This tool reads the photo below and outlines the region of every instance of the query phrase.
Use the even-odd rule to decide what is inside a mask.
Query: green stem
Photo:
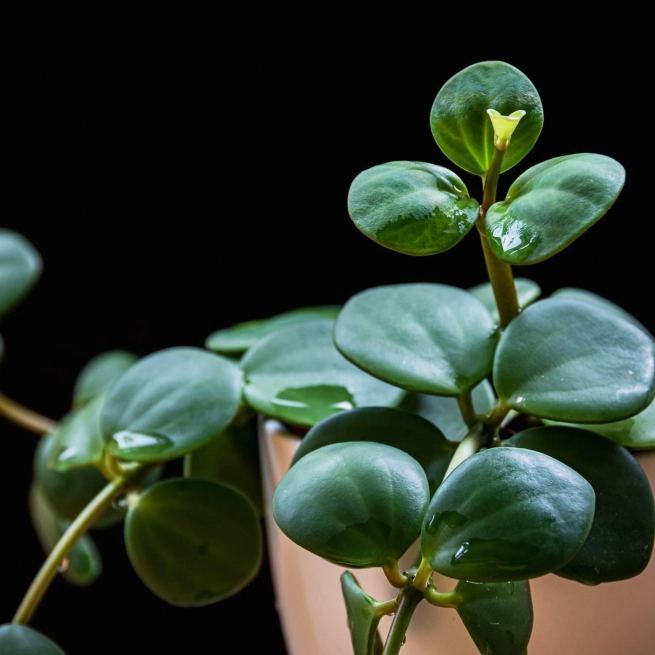
[[[382,654],[383,655],[398,655],[404,642],[406,633],[413,614],[417,606],[424,597],[422,593],[413,587],[407,587],[399,593],[398,607],[392,622]]]
[[[77,541],[102,514],[108,508],[117,492],[128,482],[128,478],[121,478],[111,482],[102,489],[77,517],[62,536],[42,566],[24,597],[12,621],[15,624],[28,624],[52,581],[55,577],[60,566]]]
[[[399,570],[397,561],[386,564],[382,568],[384,573],[391,585],[397,588],[402,588],[407,584],[408,580],[406,576]]]
[[[439,592],[433,587],[429,586],[424,591],[424,598],[431,604],[439,607],[450,608],[457,608],[457,597],[455,591],[447,592]]]
[[[474,454],[478,452],[487,439],[482,424],[478,424],[472,428],[464,439],[459,444],[452,458],[444,476],[443,481],[447,478],[457,466]]]
[[[505,151],[495,148],[488,172],[484,181],[483,198],[477,225],[489,277],[493,291],[500,318],[500,324],[504,328],[521,312],[512,271],[510,265],[497,259],[490,248],[486,235],[485,222],[486,213],[491,205],[495,203],[501,166]]]
[[[0,415],[19,426],[40,436],[50,433],[57,427],[57,422],[23,406],[0,392]]]
[[[477,418],[472,399],[472,390],[470,389],[456,399],[463,419],[465,423],[469,428],[477,422]]]

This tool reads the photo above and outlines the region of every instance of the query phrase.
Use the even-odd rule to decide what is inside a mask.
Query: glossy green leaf
[[[246,402],[255,410],[265,415],[296,426],[310,427],[326,417],[354,407],[369,406],[397,406],[405,395],[405,391],[372,377],[352,364],[336,350],[332,337],[334,320],[324,318],[284,327],[266,336],[252,347],[243,358],[242,363],[245,378],[244,395]]]
[[[423,418],[400,409],[381,407],[366,407],[355,409],[329,417],[312,427],[302,440],[292,459],[292,466],[309,453],[329,444],[362,441],[381,443],[398,448],[413,457],[424,469],[430,488],[430,496],[434,493],[441,482],[457,445],[448,440],[434,424]]]
[[[56,432],[39,439],[34,456],[34,478],[40,486],[53,509],[61,518],[73,521],[92,499],[108,484],[108,480],[103,476],[97,468],[92,467],[60,471],[50,468],[47,464],[53,457],[52,448],[55,442]],[[120,522],[124,519],[125,513],[123,509],[110,507],[105,512],[94,524],[94,528],[105,528]]]
[[[452,471],[433,496],[422,527],[421,548],[423,556],[434,570],[448,577],[476,582],[501,582],[532,579],[562,568],[579,550],[590,532],[594,512],[595,496],[592,486],[574,470],[551,457],[531,450],[507,448],[492,448],[471,456]]]
[[[526,75],[513,66],[501,61],[484,61],[467,67],[449,79],[438,92],[431,109],[430,124],[435,141],[444,154],[459,167],[471,173],[485,177],[495,149],[493,127],[486,109],[495,109],[506,117],[518,109],[526,112],[516,129],[503,159],[501,171],[506,171],[522,160],[535,144],[543,125],[543,108],[538,92]]]
[[[514,279],[519,305],[523,309],[539,298],[541,294],[541,288],[537,283],[529,279],[518,277]],[[491,283],[487,282],[475,286],[468,289],[468,291],[477,297],[485,306],[492,316],[495,322],[500,323],[500,319]]]
[[[75,382],[73,394],[73,407],[80,407],[99,395],[107,392],[113,383],[133,364],[138,360],[138,356],[131,352],[123,350],[110,350],[95,356],[80,371]]]
[[[0,652],[7,655],[66,655],[62,649],[54,642],[40,632],[24,625],[8,624],[0,625]]]
[[[561,576],[587,584],[596,584],[631,578],[641,573],[649,562],[655,537],[655,505],[649,480],[640,465],[626,449],[605,437],[585,429],[552,426],[533,428],[523,431],[504,442],[504,445],[528,449],[546,454],[567,465],[585,478],[593,486],[596,497],[595,512],[592,528],[586,541],[575,557],[556,573]]]
[[[205,342],[205,347],[214,352],[222,354],[240,355],[262,338],[281,327],[314,319],[318,317],[337,318],[341,306],[331,305],[298,308],[269,318],[248,321],[215,331],[208,336]]]
[[[436,425],[450,441],[460,441],[465,435],[468,428],[463,420],[457,399],[452,397],[436,396],[414,392],[410,392],[402,402],[400,408],[423,417]],[[496,400],[492,385],[485,379],[480,384],[473,388],[472,393],[473,406],[477,414],[485,414],[494,407]]]
[[[0,317],[4,316],[16,306],[31,290],[41,275],[43,266],[41,257],[32,244],[22,235],[12,230],[0,228]]]
[[[200,479],[174,478],[155,483],[130,504],[125,524],[125,540],[128,556],[138,576],[153,593],[170,604],[182,606],[197,606],[210,604],[232,596],[252,581],[261,567],[263,555],[263,539],[259,518],[254,507],[245,494],[229,485]]]
[[[38,484],[32,483],[29,494],[29,506],[31,521],[44,552],[49,554],[72,523],[57,516]],[[74,545],[66,557],[65,563],[61,573],[62,577],[70,583],[77,586],[87,586],[93,583],[102,572],[102,562],[99,552],[90,536],[85,533]]]
[[[321,557],[338,564],[354,567],[374,567],[395,563],[417,538],[429,499],[429,485],[422,467],[415,459],[394,447],[374,442],[352,442],[327,445],[306,455],[287,471],[275,491],[272,504],[274,519],[282,531],[295,543]]]
[[[230,426],[203,446],[184,457],[184,476],[231,484],[245,493],[253,503],[262,517],[264,512],[258,444],[257,422],[255,417],[240,427]]]
[[[567,298],[591,303],[613,311],[623,318],[636,325],[645,331],[649,332],[645,326],[627,311],[615,303],[595,293],[582,289],[571,287],[563,287],[553,292],[550,297]]]
[[[48,467],[61,471],[97,466],[104,460],[105,446],[100,427],[100,416],[107,393],[105,392],[97,396],[84,405],[68,414],[60,423],[52,435],[52,442],[49,449]]]
[[[112,454],[122,459],[147,462],[175,459],[205,444],[229,425],[235,416],[241,401],[242,372],[235,363],[221,356],[194,347],[175,347],[159,351],[141,359],[129,368],[112,387],[103,409],[101,420],[103,436]]]
[[[341,311],[334,330],[334,340],[338,349],[357,366],[383,380],[408,390],[438,395],[458,396],[479,383],[491,372],[494,354],[499,335],[494,321],[482,302],[466,291],[455,287],[439,284],[419,283],[383,286],[366,290],[350,298]]]
[[[554,425],[558,424],[585,428],[602,435],[631,450],[649,450],[655,448],[655,399],[646,409],[630,418],[615,422],[599,424],[574,424],[553,422],[546,419],[544,423]]]
[[[625,170],[616,160],[603,155],[584,153],[553,158],[530,168],[511,185],[504,201],[493,204],[486,213],[485,222],[487,238],[492,251],[498,259],[512,265],[538,263],[558,253],[580,236],[609,210],[622,189],[625,179]]]
[[[456,609],[462,621],[482,655],[488,655],[496,653],[504,655],[522,655],[526,653],[533,626],[533,609],[529,585],[529,581],[522,581],[490,583],[479,583],[460,581],[455,588]]]
[[[352,182],[348,195],[348,209],[350,217],[359,230],[378,244],[395,251],[410,255],[420,256],[431,255],[446,251],[456,245],[473,227],[479,215],[479,202],[468,195],[468,191],[462,180],[448,169],[428,163],[413,161],[395,161],[372,167],[362,172]]]
[[[590,303],[566,298],[547,298],[531,305],[509,324],[502,337],[496,353],[493,376],[494,385],[499,396],[510,407],[524,413],[559,421],[578,423],[601,423],[628,418],[645,409],[655,396],[655,341],[646,333],[614,312]]]
[[[353,655],[380,655],[383,647],[382,641],[377,629],[382,615],[376,612],[376,601],[363,591],[351,572],[345,571],[340,578],[342,591],[347,611],[348,621],[353,649]]]

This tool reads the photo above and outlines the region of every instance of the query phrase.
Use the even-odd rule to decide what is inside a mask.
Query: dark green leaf
[[[485,222],[487,238],[491,249],[498,259],[513,265],[538,263],[561,251],[582,234],[606,213],[615,201],[623,186],[625,179],[625,170],[616,160],[603,155],[585,153],[554,158],[534,166],[521,175],[511,186],[504,201],[493,204],[486,213]]]
[[[359,441],[367,441],[385,444],[402,450],[414,458],[423,468],[430,486],[430,497],[441,483],[457,444],[449,442],[434,424],[421,417],[400,409],[380,407],[366,407],[344,412],[325,419],[313,427],[303,438],[292,460],[292,466],[309,453],[329,444]]]
[[[42,259],[32,244],[20,234],[8,229],[0,228],[0,317],[4,316],[18,304],[31,290],[41,275],[43,266]]]
[[[484,61],[467,67],[449,79],[438,92],[433,104],[430,117],[430,126],[436,142],[445,155],[458,166],[471,173],[484,177],[488,170],[494,150],[494,130],[486,109],[495,109],[505,117],[520,109],[526,112],[513,134],[509,148],[505,152],[501,170],[506,171],[522,160],[535,144],[543,125],[543,109],[538,92],[529,79],[515,67],[501,61]]]
[[[231,484],[244,492],[258,509],[260,516],[263,516],[263,502],[258,444],[257,422],[255,417],[242,427],[230,426],[203,446],[193,452],[186,455],[184,461],[184,476]]]
[[[125,541],[129,558],[136,572],[147,587],[156,595],[171,604],[182,606],[198,606],[213,603],[232,596],[251,582],[260,569],[263,555],[263,540],[259,518],[253,505],[244,494],[230,485],[198,479],[175,478],[156,483],[140,495],[130,506],[125,524]]]
[[[38,484],[32,483],[29,494],[29,507],[32,523],[40,543],[45,553],[49,554],[72,523],[57,516]],[[96,580],[102,571],[102,561],[99,553],[90,535],[84,534],[75,544],[66,557],[65,563],[61,575],[70,583],[77,586],[88,586]]]
[[[218,330],[209,335],[205,342],[205,348],[223,354],[240,355],[262,338],[280,327],[313,319],[319,317],[336,318],[340,310],[340,306],[326,305],[300,308],[268,318],[249,321],[237,324],[230,327]]]
[[[460,581],[455,589],[457,610],[465,626],[481,654],[524,655],[527,651],[533,625],[533,610],[529,582],[524,581],[489,583],[474,583],[466,581]]]
[[[502,337],[496,353],[493,376],[494,385],[499,396],[508,406],[521,412],[549,419],[574,423],[603,423],[628,418],[644,410],[655,397],[655,341],[646,333],[614,312],[591,303],[565,298],[547,298],[531,305],[509,324]]]
[[[112,387],[103,409],[101,420],[103,436],[112,454],[122,459],[149,462],[174,459],[202,446],[228,426],[235,416],[241,400],[242,373],[238,366],[228,359],[198,348],[186,347],[175,347],[156,352],[140,360],[129,368]]]
[[[458,396],[479,383],[491,372],[494,353],[499,337],[494,321],[482,302],[466,291],[455,287],[439,284],[420,283],[384,286],[366,290],[350,298],[341,311],[334,330],[334,340],[339,350],[356,365],[385,381],[408,390],[437,395]]]
[[[346,606],[349,626],[353,648],[353,655],[378,655],[382,650],[382,643],[377,628],[381,618],[376,612],[376,601],[365,593],[360,587],[352,573],[346,571],[340,576],[342,590]]]
[[[60,647],[47,637],[41,633],[24,625],[6,624],[0,626],[0,652],[6,655],[66,655]]]
[[[556,574],[587,584],[596,584],[631,578],[642,572],[648,563],[652,552],[655,535],[655,506],[649,480],[640,465],[625,448],[600,435],[585,429],[552,426],[527,429],[506,441],[505,445],[537,451],[553,457],[567,465],[584,477],[594,488],[596,499],[594,519],[591,531],[580,551]]]
[[[406,254],[420,256],[437,254],[453,247],[471,230],[479,215],[479,202],[469,197],[467,188],[460,178],[446,168],[427,163],[412,161],[394,161],[371,168],[362,172],[354,179],[348,194],[348,210],[351,218],[360,231],[377,243],[392,250]]]
[[[429,486],[424,471],[418,462],[405,453],[391,446],[372,442],[351,442],[328,445],[306,455],[287,471],[275,491],[273,498],[273,516],[281,530],[295,543],[321,557],[343,566],[362,567],[384,566],[396,562],[417,537],[429,499]]]
[[[247,352],[241,363],[245,376],[244,397],[252,408],[265,415],[296,426],[308,427],[333,414],[356,407],[375,405],[382,406],[397,406],[405,395],[405,391],[387,384],[365,373],[342,356],[335,347],[332,338],[334,321],[325,318],[284,327],[264,337]]]
[[[540,297],[541,293],[541,287],[535,282],[526,278],[514,278],[515,287],[518,295],[519,306],[523,309]],[[496,323],[500,323],[500,319],[491,283],[487,282],[469,288],[469,292],[476,296],[485,306],[492,316]]]
[[[99,395],[109,390],[110,386],[139,358],[136,354],[123,350],[110,350],[93,357],[81,370],[75,382],[73,394],[73,407],[80,407]]]
[[[423,417],[435,424],[449,440],[460,441],[466,433],[467,427],[463,420],[457,399],[452,397],[436,396],[414,392],[410,392],[402,402],[401,408]],[[495,395],[491,384],[485,379],[480,384],[473,388],[472,397],[474,408],[477,414],[484,414],[492,409],[496,401]]]
[[[595,500],[592,486],[574,470],[549,456],[529,450],[506,448],[492,448],[469,457],[448,476],[432,498],[422,529],[421,548],[424,557],[435,571],[452,578],[478,582],[502,582],[534,578],[562,568],[578,552],[588,535],[592,524]]]

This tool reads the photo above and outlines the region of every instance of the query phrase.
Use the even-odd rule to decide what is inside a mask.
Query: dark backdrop
[[[0,371],[0,390],[56,419],[69,408],[72,386],[80,369],[93,355],[111,348],[124,348],[141,355],[175,345],[202,346],[206,335],[221,327],[306,305],[342,303],[359,290],[388,283],[432,281],[468,287],[486,279],[475,229],[456,248],[434,257],[412,258],[383,249],[358,232],[347,215],[346,198],[351,181],[363,169],[392,160],[409,159],[441,164],[459,173],[473,195],[479,198],[480,180],[460,171],[439,151],[429,129],[429,108],[442,83],[465,66],[486,59],[501,59],[518,67],[535,83],[544,103],[545,125],[533,152],[501,178],[501,195],[519,172],[551,156],[594,151],[617,158],[627,169],[627,184],[612,210],[569,248],[546,262],[514,271],[539,283],[545,295],[564,285],[600,292],[648,324],[644,296],[652,278],[652,246],[643,231],[653,212],[645,200],[653,184],[649,167],[642,165],[643,124],[652,123],[646,101],[638,97],[636,80],[643,72],[629,50],[602,47],[602,31],[590,37],[562,26],[541,36],[517,29],[510,39],[501,28],[483,37],[462,23],[449,37],[416,19],[413,30],[405,31],[392,20],[383,31],[371,33],[340,25],[266,30],[267,16],[258,15],[264,40],[226,20],[210,35],[206,16],[180,17],[170,12],[164,22],[145,20],[96,42],[93,30],[78,49],[65,40],[42,52],[27,74],[28,99],[7,140],[3,225],[27,236],[43,256],[45,272],[32,293],[1,325],[7,350]],[[174,609],[151,595],[132,572],[123,549],[120,527],[95,533],[105,559],[105,572],[91,589],[75,589],[56,579],[31,624],[59,641],[70,655],[88,655],[96,631],[127,655],[148,649],[152,652],[241,652],[241,647],[222,647],[224,637],[270,653],[284,653],[267,567],[252,585],[228,601],[200,609]],[[9,620],[43,558],[25,512],[35,437],[3,422],[0,427],[7,464],[0,481],[9,518],[3,526],[0,623]],[[478,18],[498,27],[495,14],[482,12]]]

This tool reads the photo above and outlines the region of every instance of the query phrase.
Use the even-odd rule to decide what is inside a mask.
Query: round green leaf
[[[13,624],[0,625],[0,652],[9,655],[66,655],[60,647],[47,637],[41,633],[33,629],[26,626]]]
[[[459,581],[455,590],[457,612],[480,652],[484,655],[495,653],[506,655],[522,655],[526,653],[533,626],[533,609],[529,585],[528,581],[489,583],[474,583],[466,581]]]
[[[609,210],[623,187],[626,175],[623,166],[613,159],[603,155],[583,153],[554,158],[534,166],[521,175],[511,186],[504,201],[493,204],[486,213],[485,222],[487,238],[492,251],[498,259],[512,265],[538,263],[558,253],[580,236]]]
[[[100,428],[100,416],[107,393],[100,394],[67,415],[52,434],[52,440],[49,450],[48,466],[59,471],[65,471],[78,468],[95,467],[103,462],[105,451],[105,445]]]
[[[494,385],[499,396],[508,406],[520,412],[558,421],[578,423],[601,423],[628,418],[645,409],[655,396],[655,341],[646,333],[614,312],[593,304],[565,298],[547,298],[531,305],[509,324],[502,337],[496,353],[493,376]]]
[[[333,414],[356,407],[375,405],[382,406],[397,406],[405,395],[403,390],[385,383],[365,373],[342,356],[335,347],[332,337],[334,320],[324,318],[284,327],[264,337],[247,352],[241,363],[245,378],[244,395],[246,401],[253,409],[265,415],[296,426],[308,427]]]
[[[334,330],[334,340],[337,347],[350,361],[378,378],[408,390],[438,395],[459,396],[479,383],[491,372],[494,354],[499,336],[494,321],[482,302],[466,291],[455,287],[439,284],[419,283],[383,286],[363,291],[350,298],[341,311]]]
[[[32,244],[20,234],[8,229],[0,228],[0,317],[4,316],[18,304],[31,290],[41,275],[43,266],[42,259]]]
[[[253,503],[262,517],[264,513],[258,444],[257,420],[254,418],[241,427],[230,426],[203,446],[185,456],[184,463],[184,476],[227,483],[243,491]]]
[[[353,655],[373,655],[373,653],[382,653],[382,643],[377,628],[382,615],[376,612],[376,601],[362,590],[351,572],[345,571],[340,578],[342,591],[346,606],[353,650]]]
[[[263,554],[263,541],[260,522],[254,507],[244,494],[230,485],[198,479],[175,478],[156,483],[138,497],[130,506],[125,524],[125,540],[128,556],[138,576],[153,593],[170,604],[182,606],[199,606],[216,602],[233,595],[246,586],[257,574],[261,566]]]
[[[103,408],[101,423],[103,436],[112,454],[122,459],[148,462],[174,459],[203,445],[229,425],[235,416],[241,400],[242,375],[238,366],[228,359],[198,348],[176,347],[159,351],[143,358],[129,368],[112,387]]]
[[[309,453],[329,444],[362,441],[381,443],[398,448],[413,457],[423,468],[430,487],[430,496],[434,493],[441,482],[457,445],[448,440],[434,424],[423,418],[400,409],[381,407],[366,407],[355,409],[329,417],[312,427],[302,440],[292,459],[292,466]]]
[[[436,142],[445,155],[458,166],[469,172],[484,177],[488,170],[494,150],[494,130],[486,109],[495,109],[504,117],[520,109],[526,112],[511,138],[511,142],[505,153],[501,171],[506,171],[522,160],[535,144],[543,125],[543,109],[538,92],[529,79],[515,67],[502,61],[484,61],[467,67],[449,79],[439,91],[431,108],[430,125]]]
[[[587,540],[572,560],[555,572],[563,577],[591,585],[634,577],[643,571],[649,562],[655,537],[655,505],[649,480],[640,465],[626,449],[605,437],[585,429],[552,426],[533,428],[523,431],[504,442],[504,445],[533,450],[546,454],[567,465],[584,477],[594,488],[596,500],[593,524]]]
[[[59,471],[49,467],[47,462],[54,458],[52,449],[56,439],[56,431],[41,438],[35,450],[34,459],[34,478],[40,486],[48,502],[61,518],[73,521],[88,504],[108,483],[107,479],[103,476],[97,468],[91,467]],[[94,524],[93,528],[103,528],[116,524],[123,520],[125,513],[123,509],[110,507],[105,512]]]
[[[449,577],[477,582],[501,582],[535,578],[562,568],[578,552],[588,535],[592,524],[595,500],[593,487],[574,470],[551,457],[534,451],[508,448],[493,448],[473,455],[455,468],[438,489],[430,503],[421,532],[421,548],[423,556],[434,570]]]
[[[514,278],[515,287],[517,292],[519,306],[523,309],[540,297],[541,293],[541,287],[535,282],[526,278]],[[487,282],[471,287],[468,291],[477,297],[485,306],[497,324],[500,322],[500,318],[491,283]]]
[[[563,287],[553,292],[550,297],[567,298],[591,303],[613,311],[625,319],[649,333],[646,327],[628,312],[618,305],[595,293],[582,289],[571,287]]]
[[[306,455],[287,471],[275,491],[272,506],[274,519],[282,531],[295,543],[321,557],[338,564],[355,567],[373,567],[395,563],[417,538],[429,499],[429,485],[422,467],[410,456],[394,447],[374,442],[352,442],[327,445]]]
[[[123,350],[111,350],[95,356],[82,368],[75,382],[73,394],[73,407],[80,407],[99,395],[107,391],[111,386],[138,358],[136,354]]]
[[[69,527],[71,522],[58,517],[38,484],[32,483],[29,494],[29,506],[31,521],[44,552],[49,554]],[[86,534],[78,539],[66,557],[65,565],[61,573],[62,577],[73,585],[83,587],[92,584],[102,572],[102,559],[90,535]]]
[[[471,230],[479,215],[479,202],[469,197],[467,188],[460,178],[446,168],[427,163],[412,161],[396,161],[373,167],[360,173],[353,181],[348,194],[348,210],[351,218],[359,230],[378,244],[395,251],[410,255],[420,256],[437,254],[453,247]]]
[[[410,392],[400,405],[401,408],[423,417],[436,425],[450,441],[461,441],[468,429],[462,417],[457,399],[452,397],[436,396]],[[472,389],[472,400],[476,414],[485,414],[493,408],[496,402],[496,398],[491,383],[486,379]]]
[[[233,326],[215,331],[208,336],[205,342],[205,347],[213,352],[231,355],[240,355],[262,338],[271,332],[281,327],[292,324],[314,319],[318,317],[336,318],[340,310],[340,306],[331,305],[300,308],[268,318],[249,321],[237,324]]]

